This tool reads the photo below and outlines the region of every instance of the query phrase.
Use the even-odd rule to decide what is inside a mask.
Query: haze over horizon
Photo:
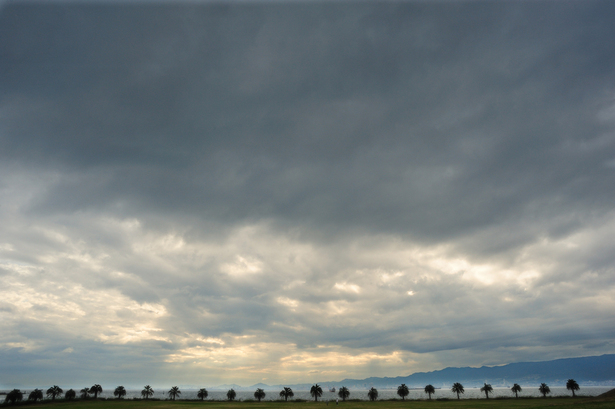
[[[479,366],[615,353],[615,19],[615,3],[608,1],[445,1],[343,2],[281,1],[157,2],[85,1],[0,2],[0,389],[68,384],[159,385],[279,384],[405,375],[450,367]]]

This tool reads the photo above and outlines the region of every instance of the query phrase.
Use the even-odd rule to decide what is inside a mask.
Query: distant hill
[[[323,382],[323,384],[336,387],[341,386],[367,388],[371,387],[392,388],[404,383],[410,387],[421,388],[430,383],[436,387],[448,387],[455,382],[460,382],[467,387],[482,386],[485,382],[495,386],[511,386],[514,382],[523,385],[534,385],[544,382],[552,386],[563,386],[569,378],[574,378],[579,384],[588,385],[615,385],[615,354],[598,356],[561,359],[549,361],[513,363],[500,366],[474,368],[470,367],[456,368],[452,367],[430,372],[421,372],[403,377],[368,378],[363,380],[345,379],[340,382]]]
[[[341,381],[324,381],[318,383],[324,387],[336,387],[345,386],[351,389],[367,389],[373,386],[377,388],[395,388],[403,383],[412,388],[421,388],[430,383],[435,387],[448,388],[455,382],[460,382],[466,387],[478,387],[489,382],[493,387],[504,386],[508,387],[515,383],[522,385],[536,385],[544,382],[552,386],[563,386],[568,379],[572,378],[582,385],[588,386],[592,385],[601,386],[615,385],[615,354],[599,356],[560,359],[549,361],[512,363],[500,366],[484,366],[479,368],[467,367],[458,368],[452,367],[429,372],[418,372],[408,376],[358,379],[345,379]],[[271,385],[260,384],[247,387],[237,388],[243,390],[253,390],[259,387],[268,390],[279,390],[284,386],[289,386],[296,390],[309,390],[311,384],[280,385]]]
[[[222,390],[227,391],[231,389],[233,389],[237,391],[242,390],[248,390],[248,388],[242,386],[237,384],[223,384],[209,389],[216,390]]]

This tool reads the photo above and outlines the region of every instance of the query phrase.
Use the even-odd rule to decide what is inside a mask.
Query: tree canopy
[[[12,404],[14,404],[19,401],[22,401],[23,397],[23,393],[18,389],[13,389],[12,391],[8,392],[5,398],[5,402],[9,402]]]
[[[206,388],[201,388],[197,394],[197,397],[203,400],[208,397],[208,392]]]
[[[55,401],[56,396],[60,396],[63,392],[62,388],[56,385],[55,385],[51,387],[46,391],[46,394],[48,397],[51,396],[53,401],[54,399]]]
[[[405,384],[401,384],[397,389],[397,393],[401,398],[402,396],[402,400],[405,400],[405,397],[409,395],[409,389]]]
[[[287,401],[289,397],[291,398],[295,395],[290,387],[284,387],[282,391],[281,390],[279,396],[285,398],[285,401]]]
[[[181,393],[180,388],[179,390],[178,386],[174,386],[167,392],[169,397],[174,401]]]
[[[511,387],[511,391],[514,393],[515,393],[516,398],[518,398],[518,393],[522,391],[522,390],[521,386],[516,383]]]
[[[64,395],[65,399],[69,400],[73,400],[76,396],[76,392],[74,389],[70,389],[64,393],[66,394]]]
[[[39,389],[33,389],[35,390],[31,391],[28,397],[28,400],[32,400],[35,402],[40,399],[41,401],[43,398],[43,391]]]
[[[141,392],[141,396],[146,399],[154,395],[154,390],[149,386],[151,385],[146,385],[142,391]]]
[[[573,391],[572,392],[573,397],[576,397],[575,391],[578,391],[580,388],[577,382],[573,379],[568,379],[566,386],[567,390]]]
[[[462,384],[457,382],[453,384],[451,391],[457,394],[458,399],[460,399],[460,394],[463,394],[464,392],[464,388]]]
[[[265,398],[266,394],[263,389],[259,388],[258,387],[254,393],[254,396],[260,403],[261,399]]]
[[[429,395],[429,399],[431,400],[431,395],[434,394],[435,394],[435,387],[430,384],[425,386],[424,391],[426,393]]]
[[[233,401],[235,399],[236,395],[236,393],[232,387],[227,393],[227,398],[229,401]]]
[[[347,387],[343,386],[339,389],[338,394],[338,396],[344,401],[349,397],[350,393],[349,389]]]
[[[323,391],[321,387],[317,384],[315,384],[311,387],[310,392],[311,396],[315,398],[315,401],[317,401],[318,397],[321,397],[323,393]]]
[[[126,395],[126,391],[124,386],[119,386],[115,388],[114,392],[114,396],[115,396],[119,399]]]
[[[367,395],[370,400],[371,401],[375,401],[378,397],[378,392],[376,388],[372,387],[371,387]]]
[[[97,384],[95,384],[90,388],[89,393],[94,394],[94,398],[96,399],[98,395],[98,394],[103,392],[101,385]]]
[[[480,390],[486,394],[486,395],[487,400],[489,397],[489,393],[493,391],[493,389],[491,385],[486,383],[484,383],[484,385]]]
[[[545,399],[547,397],[545,396],[551,392],[549,386],[545,383],[541,383],[541,384],[538,389]]]

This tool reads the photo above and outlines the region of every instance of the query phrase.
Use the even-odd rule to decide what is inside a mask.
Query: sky
[[[608,1],[324,1],[102,2],[2,2],[0,18],[0,389],[100,384],[133,386],[290,384],[404,375],[456,366],[479,366],[615,353],[615,3]]]

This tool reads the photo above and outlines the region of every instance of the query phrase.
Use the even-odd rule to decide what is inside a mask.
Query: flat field
[[[116,400],[92,400],[67,402],[63,401],[41,405],[23,405],[30,408],[42,405],[45,409],[425,409],[463,408],[528,409],[534,408],[609,409],[615,408],[615,398],[608,398],[595,397],[591,398],[556,398],[486,399],[438,400],[378,401],[374,402],[364,401],[354,401],[340,402],[337,408],[333,408],[336,403],[314,402],[292,402],[270,401],[256,402],[184,401],[180,400],[176,401]],[[8,408],[12,405],[1,405]]]

